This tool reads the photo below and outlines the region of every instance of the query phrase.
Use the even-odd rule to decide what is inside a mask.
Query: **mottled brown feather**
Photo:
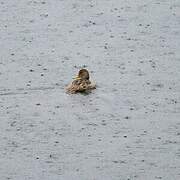
[[[91,81],[89,79],[89,72],[85,69],[81,69],[78,74],[77,80],[76,78],[72,83],[71,83],[67,86],[66,91],[67,89],[67,93],[71,93],[73,94],[79,92],[83,92],[97,88],[96,87],[96,85],[91,83]]]

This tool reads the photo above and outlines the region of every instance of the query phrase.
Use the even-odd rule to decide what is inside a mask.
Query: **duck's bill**
[[[79,80],[81,79],[79,76],[77,76],[72,79]]]

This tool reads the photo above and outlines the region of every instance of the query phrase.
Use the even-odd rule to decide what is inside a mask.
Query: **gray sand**
[[[119,180],[152,180],[156,179],[171,180],[180,180],[180,174],[180,0],[174,0],[37,0],[0,0],[0,128],[0,180]],[[91,72],[91,76],[98,86],[92,93],[85,95],[66,95],[64,88],[81,67],[86,67]]]

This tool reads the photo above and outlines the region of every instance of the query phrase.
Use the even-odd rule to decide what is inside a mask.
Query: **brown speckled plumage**
[[[78,74],[78,75],[72,83],[70,83],[66,89],[67,91],[67,93],[71,93],[73,94],[79,92],[83,92],[97,88],[96,87],[96,85],[91,83],[91,81],[89,79],[89,74],[88,70],[84,69],[81,69]]]

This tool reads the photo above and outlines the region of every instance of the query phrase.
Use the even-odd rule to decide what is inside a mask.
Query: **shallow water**
[[[37,1],[0,0],[0,47],[1,51],[0,66],[0,124],[1,128],[0,135],[0,170],[1,180],[11,179],[16,180],[32,179],[37,180],[43,179],[48,180],[130,180],[152,180],[156,179],[171,180],[180,180],[180,53],[179,49],[180,41],[180,12],[180,2],[176,0],[171,1],[151,0],[122,1],[112,0],[91,1],[71,0]],[[81,94],[69,95],[65,93],[65,87],[77,73],[80,68],[87,68],[90,72],[91,77],[97,84],[97,89],[88,94]]]

